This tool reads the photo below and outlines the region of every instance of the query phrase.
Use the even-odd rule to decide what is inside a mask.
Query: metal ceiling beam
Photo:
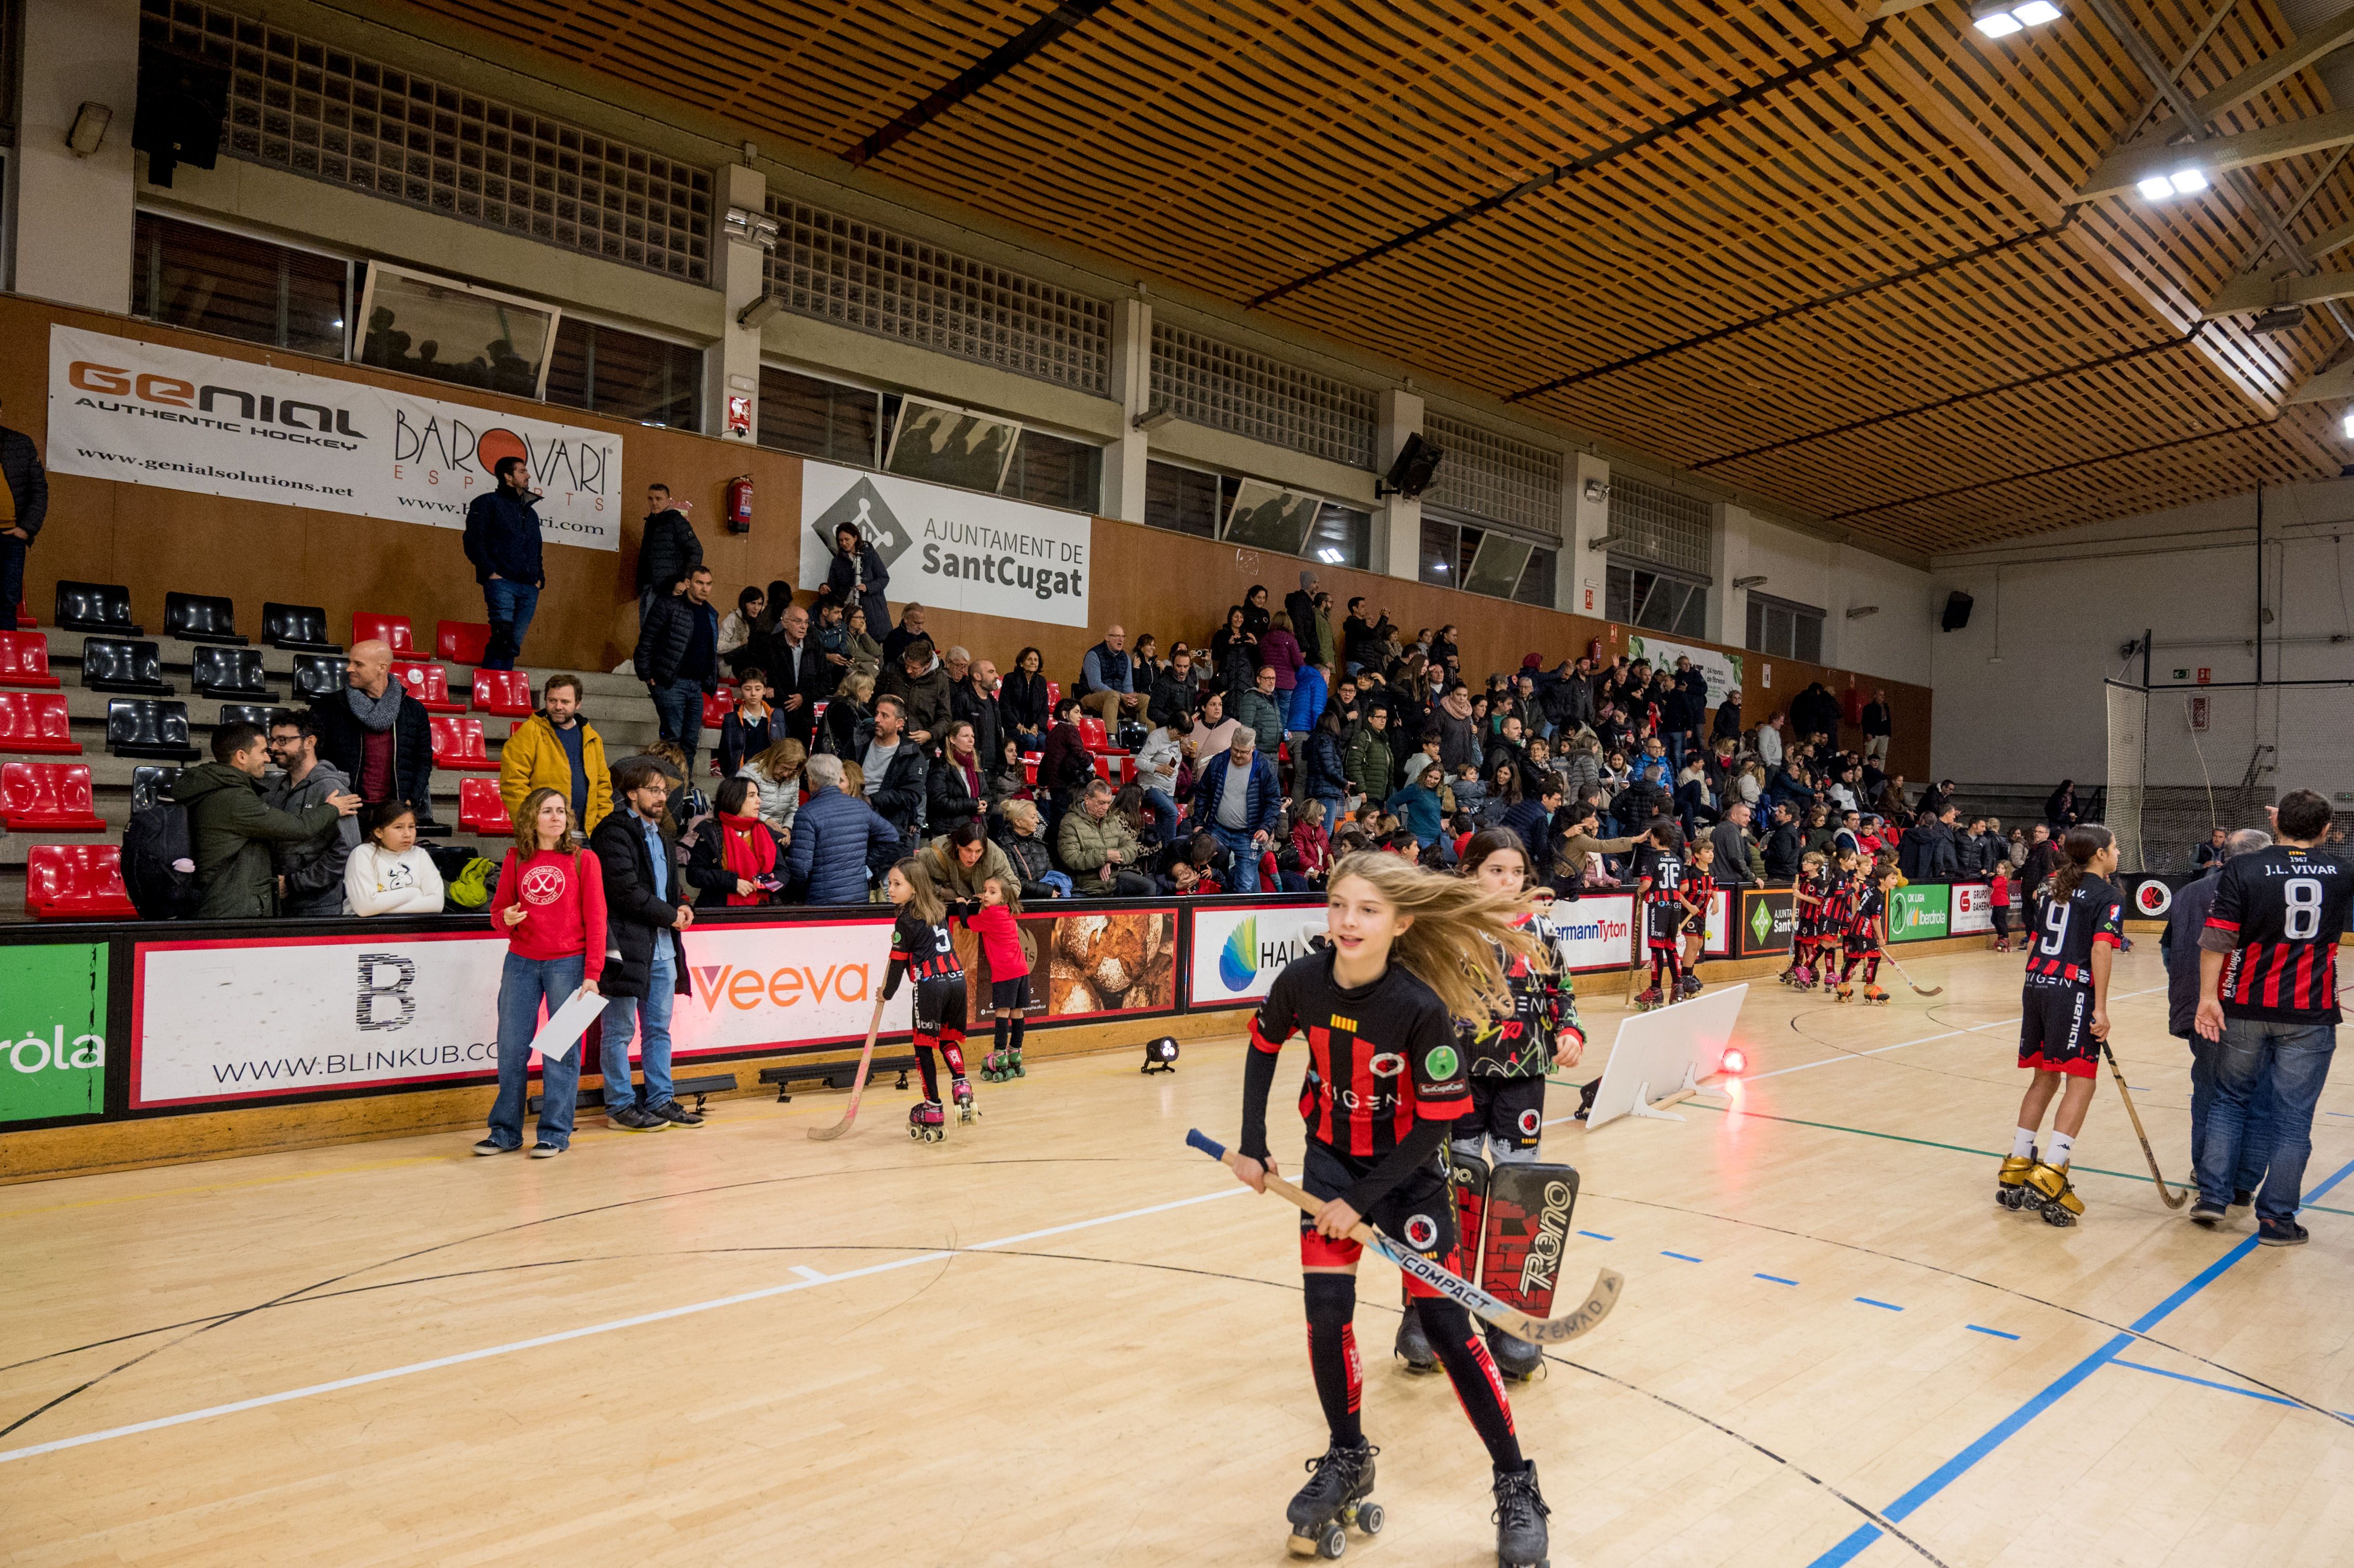
[[[1114,0],[1066,0],[967,69],[859,143],[843,155],[853,166],[863,166],[907,136],[927,126],[1092,17]]]
[[[2354,399],[2354,359],[2349,359],[2318,373],[2288,394],[2284,400],[2285,404],[2335,403]]]
[[[2149,137],[2111,154],[2088,175],[2071,198],[2076,203],[2134,191],[2141,178],[2166,176],[2185,168],[2196,168],[2211,179],[2225,173],[2354,143],[2354,108],[2229,135],[2210,136],[2187,143],[2162,143]]]
[[[2354,44],[2354,9],[2350,9],[2293,40],[2286,48],[2263,58],[2196,101],[2196,121],[2202,125],[2301,70],[2312,67],[2331,54]],[[2169,121],[2152,130],[2149,139],[2165,140],[2185,133],[2179,121]]]
[[[2246,274],[2223,286],[2202,309],[2202,318],[2209,320],[2265,309],[2276,305],[2315,305],[2338,300],[2354,299],[2354,272],[2324,271],[2309,275],[2288,274],[2275,279]]]

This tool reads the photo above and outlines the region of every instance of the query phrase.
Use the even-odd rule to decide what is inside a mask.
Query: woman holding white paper
[[[552,1016],[578,991],[595,996],[606,955],[606,912],[601,868],[596,855],[579,842],[566,794],[544,787],[531,791],[516,813],[515,844],[505,855],[491,909],[493,925],[510,940],[497,1003],[498,1091],[489,1119],[489,1135],[473,1147],[477,1155],[497,1155],[521,1148],[531,1050],[543,1003]],[[533,1157],[552,1158],[568,1148],[581,1059],[577,1032],[562,1055],[545,1055],[542,1065],[544,1097]]]

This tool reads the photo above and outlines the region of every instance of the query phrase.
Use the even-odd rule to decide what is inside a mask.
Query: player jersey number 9
[[[2290,941],[2312,940],[2319,932],[2325,892],[2321,881],[2309,875],[2288,878],[2284,886],[2284,934]]]
[[[2047,903],[2044,923],[2048,933],[2040,945],[2039,950],[2043,956],[2055,957],[2062,953],[2065,946],[2067,929],[2073,906],[2071,902],[2055,898]]]

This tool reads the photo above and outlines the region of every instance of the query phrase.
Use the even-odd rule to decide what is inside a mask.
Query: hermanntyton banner
[[[823,588],[833,555],[835,530],[845,522],[857,525],[888,572],[887,599],[896,603],[908,602],[1055,625],[1089,626],[1091,517],[896,476],[811,461],[803,463],[801,587]],[[885,629],[868,628],[879,640]]]
[[[494,487],[493,466],[506,455],[525,458],[546,540],[591,548],[619,550],[622,440],[616,435],[506,415],[451,401],[58,325],[51,326],[46,462],[52,471],[451,528],[461,527],[469,501]]]

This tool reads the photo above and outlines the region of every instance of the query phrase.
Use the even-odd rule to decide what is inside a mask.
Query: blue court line
[[[2018,1334],[1969,1323],[1967,1328],[1973,1331],[2010,1340],[2017,1340],[2021,1337]]]
[[[1577,1233],[1583,1236],[1607,1242],[1616,1239],[1611,1236],[1585,1230],[1581,1230]]]
[[[2120,1359],[2113,1360],[2111,1364],[2151,1373],[2270,1403],[2294,1406],[2297,1402],[2282,1396]]]
[[[1902,1307],[1872,1298],[1859,1297],[1852,1298],[1857,1302],[1893,1311],[1902,1311],[1905,1309]]]
[[[2251,1234],[2131,1324],[2132,1332],[2120,1332],[2041,1390],[1882,1510],[1889,1522],[1900,1522],[1936,1496],[2039,1415],[2135,1342],[2137,1335],[2149,1330],[2257,1248],[2257,1238]],[[1840,1568],[1882,1536],[1880,1526],[1865,1523],[1812,1562],[1808,1568]],[[2354,1172],[2352,1160],[2307,1193],[2308,1201],[2322,1197]]]
[[[1697,1263],[1704,1260],[1698,1257],[1663,1249],[1660,1255],[1684,1261]]]
[[[1760,1279],[1784,1286],[1795,1287],[1799,1283],[1795,1280],[1761,1273],[1756,1273],[1753,1277]]]

